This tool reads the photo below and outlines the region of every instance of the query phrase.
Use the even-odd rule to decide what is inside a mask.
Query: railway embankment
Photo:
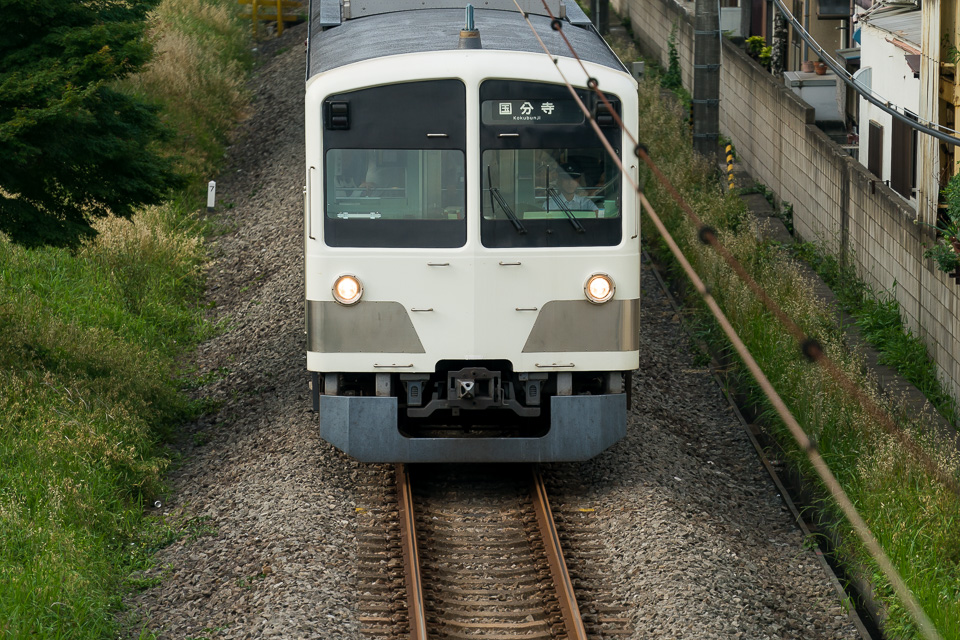
[[[733,184],[753,219],[758,239],[763,243],[779,247],[788,259],[788,264],[809,283],[811,295],[827,312],[840,333],[848,350],[857,357],[868,384],[878,392],[900,422],[909,422],[921,416],[923,432],[929,434],[936,442],[935,448],[943,448],[954,461],[960,448],[960,434],[943,412],[955,417],[952,403],[937,408],[924,392],[897,369],[897,365],[906,366],[896,355],[882,350],[866,338],[856,314],[809,263],[798,257],[794,248],[798,241],[788,227],[779,203],[772,202],[768,193],[756,193],[757,181],[733,161],[718,168],[733,177]],[[880,634],[890,617],[889,604],[877,598],[878,588],[874,575],[864,565],[843,556],[843,549],[848,546],[844,538],[845,525],[831,509],[823,506],[829,499],[818,484],[795,467],[787,467],[789,456],[767,429],[760,428],[758,433],[771,457],[784,467],[783,477],[793,498],[801,508],[809,525],[821,533],[820,542],[864,614]],[[764,418],[758,415],[758,408],[737,385],[735,376],[723,376],[728,388],[754,422],[764,423]],[[848,276],[856,277],[849,269]],[[876,295],[864,287],[869,295]]]
[[[960,451],[960,434],[945,412],[955,419],[951,406],[947,404],[939,409],[919,387],[898,370],[896,354],[886,353],[869,340],[857,320],[857,316],[811,264],[796,256],[793,247],[800,242],[787,227],[780,203],[771,203],[769,195],[753,191],[759,183],[734,162],[732,171],[734,183],[747,210],[753,217],[761,241],[778,245],[790,256],[796,258],[790,263],[810,284],[813,295],[827,310],[836,326],[843,334],[844,342],[850,350],[862,356],[862,368],[875,383],[876,388],[880,393],[899,404],[905,416],[924,416],[927,425],[947,447]],[[875,297],[884,297],[884,292],[874,292],[862,284],[862,290]],[[721,165],[721,171],[727,172],[728,165]],[[851,269],[845,275],[856,277]],[[901,325],[904,334],[910,333],[908,329]]]
[[[711,167],[691,168],[696,162],[689,151],[662,144],[663,121],[654,116],[654,126],[641,126],[640,138],[698,215],[721,230],[721,240],[782,308],[810,335],[829,344],[830,358],[838,357],[849,380],[856,380],[861,394],[843,400],[836,385],[817,375],[800,354],[800,346],[773,319],[773,315],[720,258],[704,248],[676,201],[650,176],[646,181],[648,198],[663,216],[686,254],[743,337],[820,452],[833,460],[830,465],[856,503],[944,637],[958,637],[956,603],[960,594],[960,571],[955,553],[939,554],[943,546],[954,548],[951,524],[960,510],[955,492],[958,464],[956,432],[941,412],[953,417],[955,404],[939,383],[937,369],[923,345],[906,327],[897,303],[903,292],[878,291],[857,279],[863,260],[835,259],[810,244],[797,244],[783,221],[791,222],[787,206],[737,165],[737,192],[706,196],[712,189],[727,190],[727,185],[712,184]],[[765,421],[771,447],[781,451],[779,457],[809,512],[818,512],[820,537],[829,538],[876,620],[890,635],[911,637],[919,632],[829,499],[809,465],[751,379],[742,369],[715,325],[696,312],[699,296],[687,297],[694,333],[710,347],[751,422]],[[644,241],[664,263],[666,273],[682,295],[692,292],[651,225],[646,225]],[[670,99],[664,108],[673,114],[673,126],[686,129],[687,116],[678,100]],[[898,427],[884,434],[878,425],[887,421],[864,409],[864,405],[880,405]],[[612,24],[612,40],[634,47],[629,29]],[[925,388],[926,395],[893,368],[895,361]],[[796,258],[799,254],[818,267],[817,272]],[[794,216],[805,220],[811,212],[793,210]],[[919,441],[921,456],[907,452]],[[656,77],[657,63],[647,60],[647,66]],[[817,273],[830,280],[833,291]],[[946,478],[946,486],[933,476]]]
[[[21,4],[4,11],[2,57],[0,218],[11,237],[0,233],[0,638],[116,638],[121,594],[141,586],[130,574],[151,561],[153,549],[177,537],[205,532],[203,521],[191,520],[178,530],[145,516],[143,506],[156,500],[171,462],[166,444],[182,421],[194,419],[204,408],[180,392],[190,374],[181,368],[183,354],[214,332],[198,302],[204,293],[202,224],[195,217],[208,179],[151,207],[172,164],[180,176],[195,178],[215,165],[237,114],[244,108],[246,29],[233,20],[227,0],[167,1]],[[150,47],[158,54],[146,65]]]
[[[679,151],[661,141],[670,126],[686,128],[686,119],[675,105],[666,109],[673,124],[657,115],[662,107],[655,108],[639,135],[650,146],[650,154],[705,223],[718,229],[721,243],[804,332],[817,338],[831,359],[840,363],[846,379],[856,381],[859,395],[847,396],[822,369],[805,361],[793,336],[773,318],[773,314],[718,254],[698,240],[698,231],[666,188],[649,179],[646,194],[750,350],[864,516],[945,637],[954,637],[957,615],[943,605],[951,601],[957,573],[955,560],[944,561],[938,550],[951,544],[950,524],[958,510],[957,496],[936,478],[956,476],[956,451],[929,435],[931,428],[913,408],[905,409],[900,397],[881,394],[876,379],[864,366],[864,355],[849,349],[848,340],[835,316],[837,309],[817,294],[814,282],[779,245],[761,241],[755,219],[740,199],[710,178],[710,166],[691,167],[697,162],[689,150]],[[892,633],[911,633],[914,625],[880,579],[874,594],[889,614],[884,627]],[[774,412],[743,370],[732,370],[728,375],[736,381],[736,388],[755,409],[751,415],[769,418]],[[737,364],[715,324],[694,313],[695,332],[720,354],[724,366]],[[770,425],[788,460],[808,478],[815,478],[808,462],[776,419]],[[845,526],[839,526],[841,549],[849,564],[865,566],[867,575],[875,575],[872,563]],[[890,417],[900,418],[899,427],[888,434],[865,406],[881,405]],[[657,257],[668,264],[671,260],[652,225],[645,227],[645,241]],[[903,433],[922,443],[923,456],[912,455]],[[685,281],[675,266],[666,268],[678,283]],[[887,374],[886,389],[895,389],[894,376]],[[830,513],[831,501],[820,501],[819,505]],[[696,308],[698,295],[688,300]]]

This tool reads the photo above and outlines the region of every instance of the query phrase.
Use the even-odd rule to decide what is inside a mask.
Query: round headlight
[[[359,301],[363,292],[362,284],[356,276],[350,275],[342,275],[336,281],[332,289],[333,295],[336,301],[345,305],[352,305]]]
[[[612,298],[615,292],[615,286],[613,280],[607,274],[599,273],[589,277],[584,287],[584,291],[587,298],[591,303],[600,304],[606,302]]]

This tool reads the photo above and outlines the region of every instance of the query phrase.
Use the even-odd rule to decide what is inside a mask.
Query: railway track
[[[603,592],[584,574],[588,561],[577,559],[569,569],[562,550],[577,534],[569,524],[558,531],[542,477],[535,467],[526,466],[443,469],[397,465],[394,479],[382,483],[384,500],[389,502],[379,527],[368,527],[361,544],[367,551],[361,576],[362,628],[368,637],[424,639],[428,638],[521,640],[553,639],[588,640],[631,635],[621,608],[597,601]],[[578,596],[587,598],[587,616],[582,616]],[[589,557],[589,543],[581,546]]]

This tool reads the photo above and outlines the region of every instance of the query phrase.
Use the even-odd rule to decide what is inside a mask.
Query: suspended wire
[[[716,302],[685,257],[647,200],[642,198],[644,208],[689,278],[754,378],[799,445],[806,453],[812,465],[858,536],[887,578],[903,604],[910,612],[920,631],[927,640],[941,640],[940,634],[917,601],[901,576],[821,456],[817,448],[800,426],[739,337]]]
[[[616,153],[559,65],[559,60],[553,56],[518,3],[514,0],[517,8],[546,54],[550,57],[565,84],[625,179],[639,196],[642,206],[752,375],[799,445],[806,453],[813,467],[862,542],[887,578],[898,597],[910,613],[926,640],[941,640],[941,636],[820,454],[818,449],[793,416],[696,272],[687,260],[630,173],[625,170]],[[956,494],[960,496],[960,487],[954,478],[944,472],[867,396],[825,355],[819,343],[806,337],[802,330],[772,299],[720,243],[714,230],[704,225],[624,124],[563,32],[563,23],[553,15],[546,1],[542,0],[547,13],[551,18],[551,28],[558,31],[587,78],[587,85],[607,107],[617,124],[635,146],[635,152],[645,163],[700,230],[701,241],[711,245],[801,344],[805,355],[824,368],[843,389],[857,397],[889,434],[895,437],[922,463],[927,471]]]
[[[607,107],[619,128],[624,131],[635,146],[636,153],[641,158],[701,232],[701,241],[712,246],[764,304],[780,321],[802,347],[805,355],[825,368],[834,380],[849,393],[857,398],[867,410],[871,417],[880,423],[888,434],[896,438],[924,467],[928,474],[936,478],[960,498],[960,485],[955,478],[943,471],[903,430],[898,428],[889,416],[824,354],[819,344],[809,338],[803,331],[777,304],[718,240],[714,231],[705,226],[701,220],[651,159],[644,148],[625,127],[621,119],[589,73],[570,42],[562,31],[562,22],[553,18],[552,27],[558,30],[572,55],[588,78],[587,85],[594,91]],[[623,167],[612,148],[601,135],[609,153],[622,171]],[[593,125],[593,118],[588,109],[580,103],[582,109]],[[639,191],[631,176],[626,177],[633,187]],[[572,90],[569,83],[561,71],[561,76]],[[595,130],[599,133],[599,128],[594,124]]]

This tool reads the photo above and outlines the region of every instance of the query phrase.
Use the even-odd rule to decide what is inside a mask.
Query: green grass
[[[127,548],[143,522],[141,504],[158,490],[167,459],[157,446],[161,437],[173,424],[191,415],[191,405],[173,383],[175,368],[164,341],[172,337],[152,331],[138,334],[133,327],[119,331],[93,322],[99,308],[108,325],[121,326],[124,318],[122,292],[90,274],[92,266],[59,250],[24,250],[0,241],[0,299],[6,301],[0,309],[0,419],[0,616],[9,637],[92,638],[109,636],[114,625],[112,613],[119,605],[119,582],[131,558]],[[37,274],[31,279],[8,277],[10,267]],[[63,303],[62,295],[83,302],[76,311]],[[140,323],[135,314],[126,314],[135,328]]]
[[[120,630],[123,593],[150,585],[154,579],[136,577],[151,565],[155,550],[177,539],[214,533],[207,522],[145,516],[143,505],[158,496],[170,458],[165,444],[179,424],[205,408],[189,400],[183,390],[196,375],[182,370],[177,361],[201,340],[220,329],[206,321],[202,302],[205,224],[197,217],[202,198],[206,192],[203,173],[212,169],[222,154],[227,132],[244,107],[246,97],[241,88],[248,67],[245,25],[231,18],[235,3],[224,0],[165,0],[153,18],[153,34],[164,53],[144,76],[132,79],[124,86],[166,105],[164,116],[179,133],[165,153],[182,157],[182,170],[194,178],[193,188],[164,205],[139,211],[132,220],[108,219],[96,222],[97,237],[74,251],[46,248],[26,250],[0,237],[0,447],[0,636],[7,638],[115,638]],[[192,112],[190,105],[205,101],[206,109]]]
[[[860,280],[851,265],[853,260],[841,261],[810,242],[792,248],[795,254],[809,264],[836,294],[845,311],[850,314],[861,331],[864,339],[880,353],[880,362],[895,369],[922,392],[945,418],[956,426],[958,420],[956,401],[944,389],[937,376],[936,364],[929,355],[923,342],[906,327],[901,319],[900,308],[892,292],[876,292]]]
[[[931,479],[889,436],[882,433],[857,399],[847,397],[820,368],[806,361],[795,341],[716,254],[697,240],[696,231],[665,189],[648,176],[646,195],[791,411],[810,436],[945,639],[960,640],[960,546],[957,525],[960,521],[960,499]],[[741,202],[717,182],[713,170],[694,159],[682,110],[660,102],[658,85],[652,81],[641,87],[640,140],[649,146],[652,157],[706,224],[716,227],[721,241],[806,333],[819,339],[828,355],[874,399],[880,401],[861,372],[861,363],[846,351],[840,329],[832,324],[830,313],[815,298],[809,283],[799,277],[779,248],[758,243]],[[807,461],[747,373],[743,369],[697,295],[687,295],[686,304],[695,318],[699,337],[730,362],[738,388],[753,402],[791,460],[808,478],[815,478]],[[858,296],[864,333],[887,344],[890,359],[916,361],[915,368],[926,368],[904,333],[889,297]],[[918,638],[910,620],[884,581],[876,578],[879,596],[891,614],[886,627],[890,637]],[[667,268],[675,282],[685,279],[654,228],[645,215],[643,237],[647,249]],[[844,543],[839,552],[846,561],[862,565],[869,576],[877,571],[848,527],[842,525],[839,531]],[[949,458],[935,442],[924,441],[924,446],[948,472],[957,475],[958,461]],[[839,517],[833,504],[826,500],[821,507]]]

